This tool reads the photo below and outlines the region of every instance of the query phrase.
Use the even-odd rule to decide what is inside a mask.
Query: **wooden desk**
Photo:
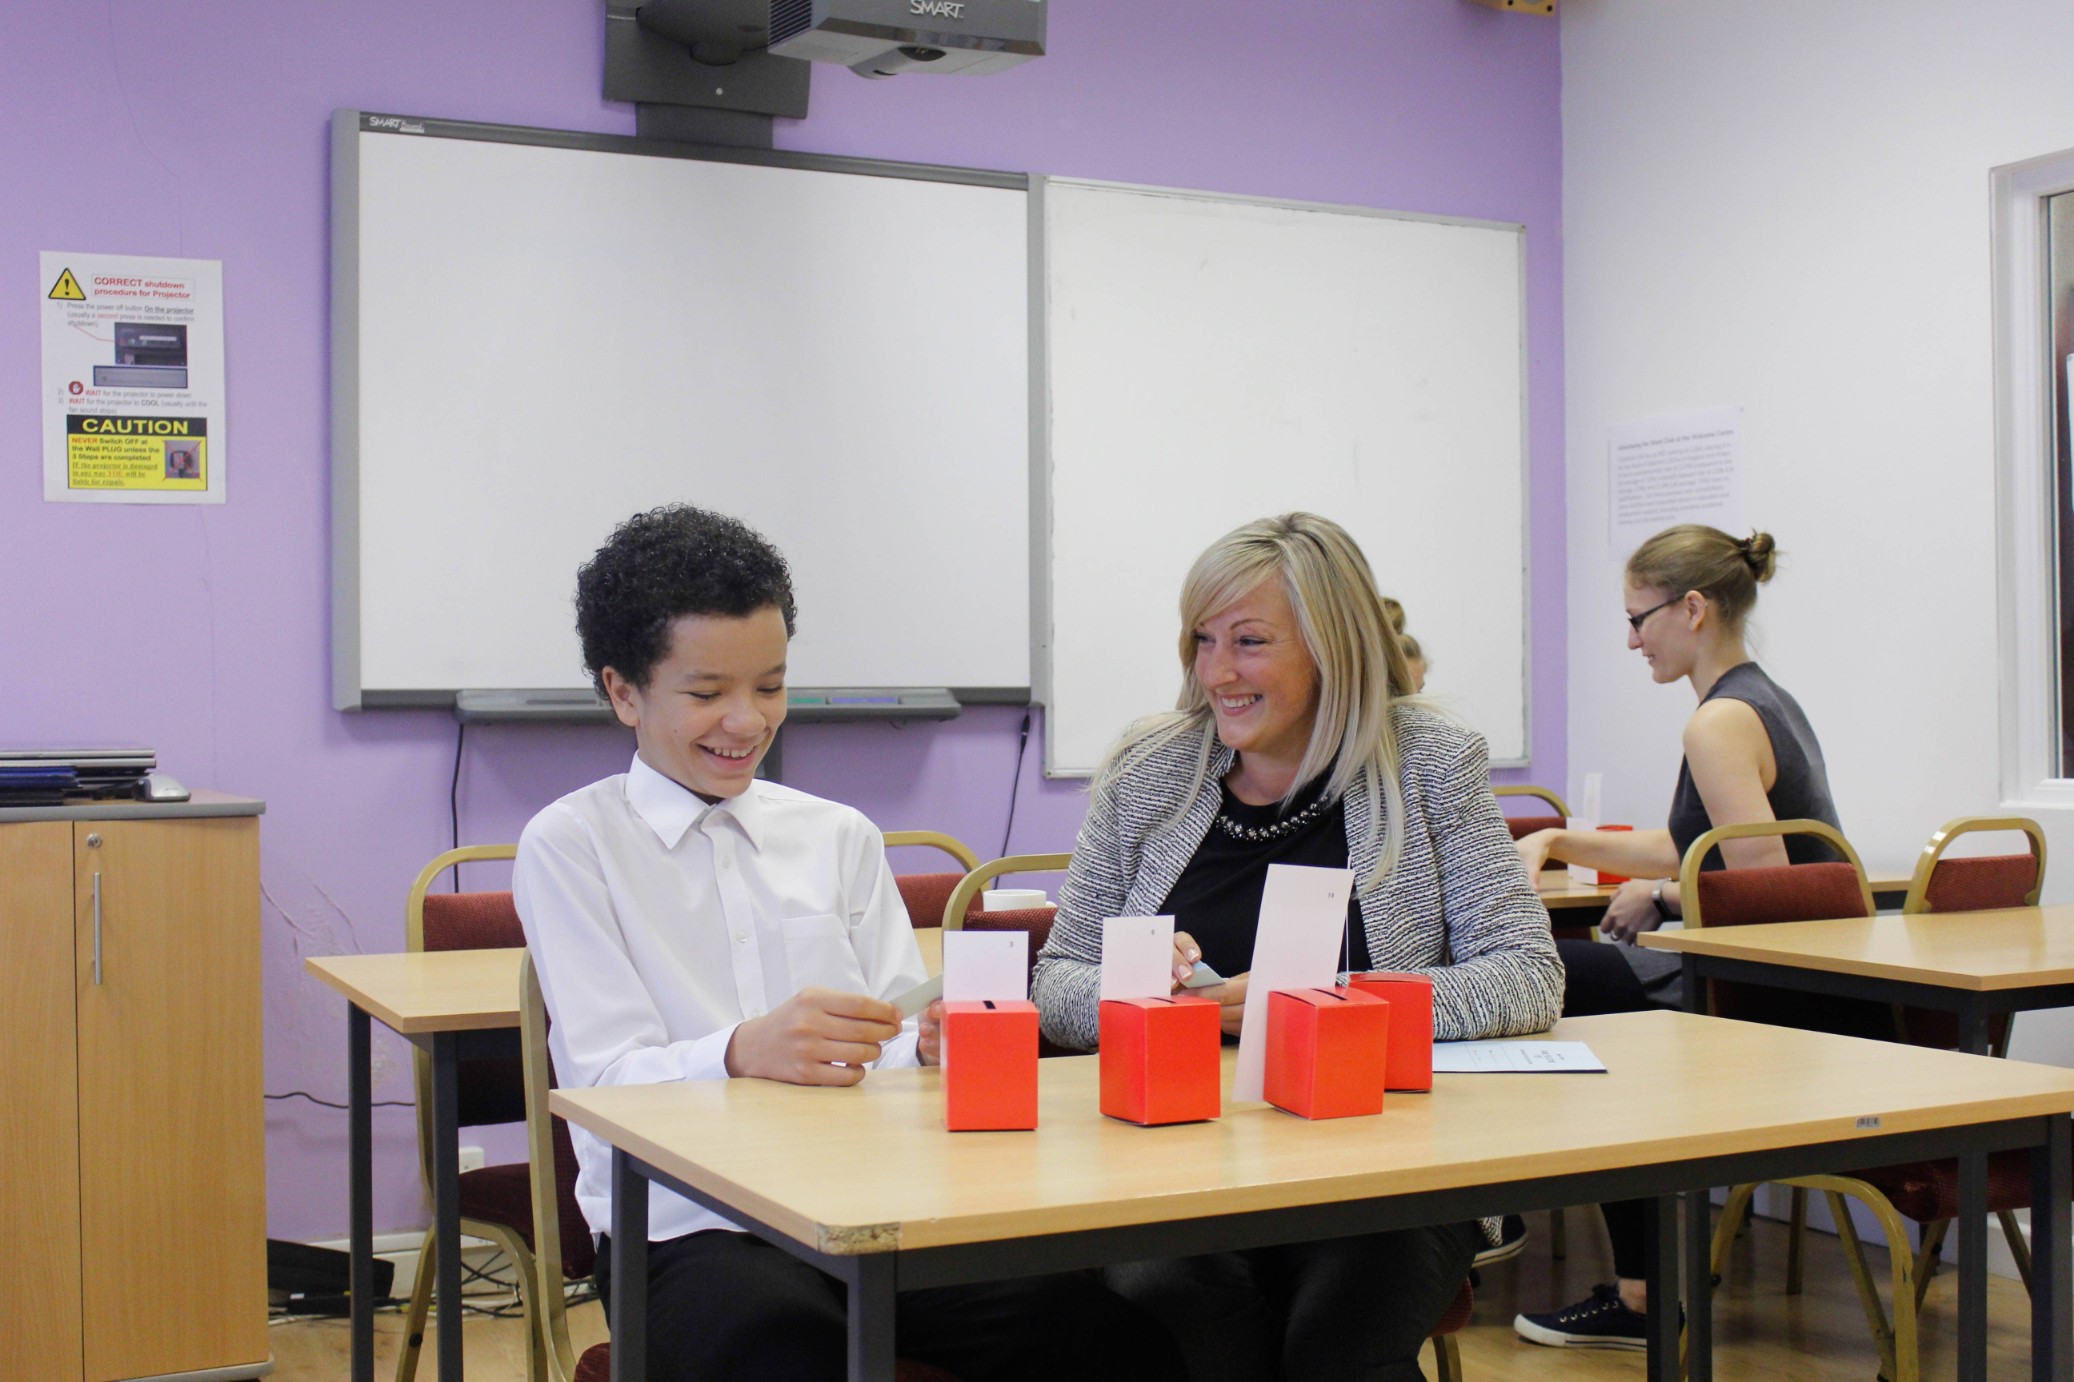
[[[1734,980],[1826,995],[1934,1009],[1955,1015],[1962,1052],[1985,1053],[1990,1019],[2024,1010],[2074,1005],[2074,906],[1957,913],[1882,916],[1646,933],[1641,944],[1681,955],[1687,1009],[1704,1010],[1708,979]],[[1960,1156],[1960,1334],[1963,1345],[1986,1334],[1986,1155],[1975,1152]],[[1970,1353],[1962,1347],[1962,1378],[1985,1377],[1970,1370]]]
[[[1546,869],[1536,879],[1536,891],[1558,926],[1593,925],[1604,912],[1618,886],[1572,884],[1566,867]],[[1906,875],[1879,874],[1867,877],[1877,908],[1898,908],[1905,898],[1911,879]]]
[[[353,1382],[373,1382],[372,1279],[372,1172],[370,1016],[432,1053],[434,1071],[432,1104],[435,1228],[438,1246],[435,1298],[441,1302],[460,1299],[457,1099],[455,1074],[467,1033],[495,1033],[517,1028],[521,948],[317,957],[305,960],[309,971],[349,1001],[349,1129]],[[461,1377],[461,1330],[438,1330],[440,1378]],[[915,932],[928,974],[941,972],[942,934],[940,928],[921,928]]]
[[[518,1025],[519,967],[523,949],[512,949],[317,957],[305,960],[309,971],[348,999],[351,1355],[353,1382],[373,1382],[372,1132],[371,1015],[432,1054],[431,1116],[436,1246],[435,1298],[440,1308],[437,1349],[441,1382],[462,1382],[462,1352],[458,1167],[457,1070],[463,1047],[480,1045],[485,1035],[509,1043],[509,1031]]]
[[[2051,1261],[2034,1266],[2034,1378],[2074,1377],[2067,1269],[2074,1072],[1658,1011],[1562,1021],[1553,1036],[1588,1041],[1612,1069],[1608,1075],[1441,1076],[1431,1096],[1390,1095],[1383,1117],[1308,1123],[1261,1104],[1230,1104],[1219,1121],[1146,1130],[1100,1116],[1096,1057],[1043,1061],[1040,1128],[1033,1133],[946,1134],[939,1070],[883,1071],[844,1091],[741,1081],[555,1091],[554,1111],[614,1144],[614,1378],[639,1377],[645,1360],[646,1180],[655,1180],[736,1221],[849,1285],[851,1378],[891,1378],[895,1290],[1372,1231],[1604,1199],[1649,1198],[1654,1206],[1649,1244],[1652,1379],[1678,1376],[1675,1193],[1687,1191],[1687,1280],[1708,1283],[1706,1187],[1880,1161],[2034,1145],[2038,1202],[2055,1206],[2036,1242]],[[1711,1303],[1705,1289],[1689,1297],[1693,1379],[1710,1377]],[[844,1175],[830,1175],[829,1146],[841,1145]]]

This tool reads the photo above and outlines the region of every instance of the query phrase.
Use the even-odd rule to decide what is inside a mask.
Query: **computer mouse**
[[[149,802],[184,802],[189,800],[191,795],[188,789],[175,778],[163,772],[152,772],[143,779],[140,799]]]

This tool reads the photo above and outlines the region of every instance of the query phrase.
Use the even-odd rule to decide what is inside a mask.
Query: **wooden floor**
[[[1877,1357],[1838,1242],[1828,1234],[1809,1234],[1806,1292],[1796,1298],[1783,1294],[1786,1230],[1775,1222],[1759,1221],[1740,1243],[1715,1305],[1717,1375],[1727,1379],[1774,1378],[1798,1382],[1868,1382],[1877,1373]],[[1643,1359],[1639,1352],[1544,1348],[1519,1341],[1509,1326],[1516,1311],[1549,1309],[1581,1298],[1610,1275],[1608,1248],[1594,1212],[1571,1210],[1569,1260],[1553,1263],[1548,1253],[1545,1216],[1530,1216],[1532,1239],[1518,1260],[1486,1271],[1473,1322],[1461,1339],[1467,1382],[1559,1381],[1642,1377]],[[283,1324],[272,1330],[277,1382],[339,1382],[348,1375],[348,1333],[343,1320]],[[2029,1359],[2028,1299],[2019,1283],[1996,1277],[1989,1282],[1990,1377],[2025,1376]],[[469,1382],[525,1382],[524,1327],[516,1320],[471,1318],[464,1327]],[[1947,1270],[1931,1286],[1922,1324],[1923,1377],[1954,1376],[1955,1282]],[[377,1316],[377,1379],[392,1379],[402,1316]],[[572,1339],[579,1350],[606,1337],[601,1311],[594,1302],[571,1312]],[[421,1379],[436,1382],[429,1335]],[[1885,1254],[1874,1252],[1874,1271],[1885,1280]]]

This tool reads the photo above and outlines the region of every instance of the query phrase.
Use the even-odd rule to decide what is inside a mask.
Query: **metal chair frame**
[[[1882,1374],[1892,1382],[1920,1382],[1917,1316],[1920,1294],[1905,1222],[1886,1196],[1868,1182],[1846,1175],[1820,1175],[1791,1178],[1780,1182],[1793,1190],[1786,1290],[1797,1295],[1802,1287],[1802,1249],[1807,1191],[1818,1191],[1826,1195],[1882,1365]],[[1702,862],[1722,842],[1734,839],[1810,835],[1826,841],[1854,868],[1865,916],[1874,916],[1875,906],[1860,856],[1840,832],[1825,822],[1803,819],[1739,824],[1709,829],[1692,842],[1683,856],[1679,876],[1685,926],[1696,930],[1706,925],[1698,885]],[[1879,1221],[1890,1253],[1893,1312],[1890,1323],[1846,1203],[1847,1197],[1864,1203]],[[1732,1246],[1758,1185],[1751,1183],[1732,1187],[1711,1245],[1711,1271],[1717,1279],[1724,1273]]]
[[[1563,798],[1551,789],[1529,784],[1493,785],[1492,790],[1496,797],[1523,796],[1538,798],[1553,808],[1556,814],[1566,819],[1570,818],[1573,813]]]
[[[1071,852],[1059,853],[1014,855],[990,861],[973,868],[956,887],[947,902],[942,925],[946,931],[963,929],[966,915],[973,901],[990,881],[1003,875],[1030,872],[1060,872],[1070,866]]]
[[[978,853],[960,839],[946,833],[930,830],[885,831],[883,838],[886,848],[905,847],[931,847],[941,850],[956,859],[964,870],[969,871],[980,866]]]
[[[1930,911],[1927,893],[1937,866],[1952,843],[1966,833],[2011,831],[2023,834],[2028,841],[2036,869],[2033,884],[2021,905],[2034,907],[2041,897],[2046,865],[2046,840],[2039,822],[2026,817],[1961,816],[1947,822],[1932,834],[1918,858],[1902,908],[1903,914],[1922,914]]]
[[[461,1233],[491,1242],[511,1258],[518,1279],[521,1302],[529,1323],[528,1382],[567,1382],[548,1377],[547,1359],[530,1324],[538,1309],[533,1284],[534,1256],[520,1236],[505,1224],[463,1217],[460,1221]],[[414,953],[424,951],[424,903],[438,875],[462,863],[515,858],[517,844],[469,845],[443,852],[427,863],[414,881],[406,900],[406,947]],[[436,1232],[428,1227],[420,1248],[418,1264],[408,1305],[403,1340],[397,1360],[396,1382],[414,1382],[422,1350],[436,1268]],[[421,1173],[428,1188],[433,1184],[431,1103],[432,1069],[430,1053],[421,1047],[413,1050],[414,1079]],[[458,1305],[451,1320],[442,1320],[442,1327],[461,1327]]]

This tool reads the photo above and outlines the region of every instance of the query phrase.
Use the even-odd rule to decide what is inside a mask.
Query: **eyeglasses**
[[[1634,633],[1639,634],[1643,625],[1651,615],[1674,604],[1681,603],[1685,596],[1679,595],[1666,600],[1640,613],[1625,615]]]

